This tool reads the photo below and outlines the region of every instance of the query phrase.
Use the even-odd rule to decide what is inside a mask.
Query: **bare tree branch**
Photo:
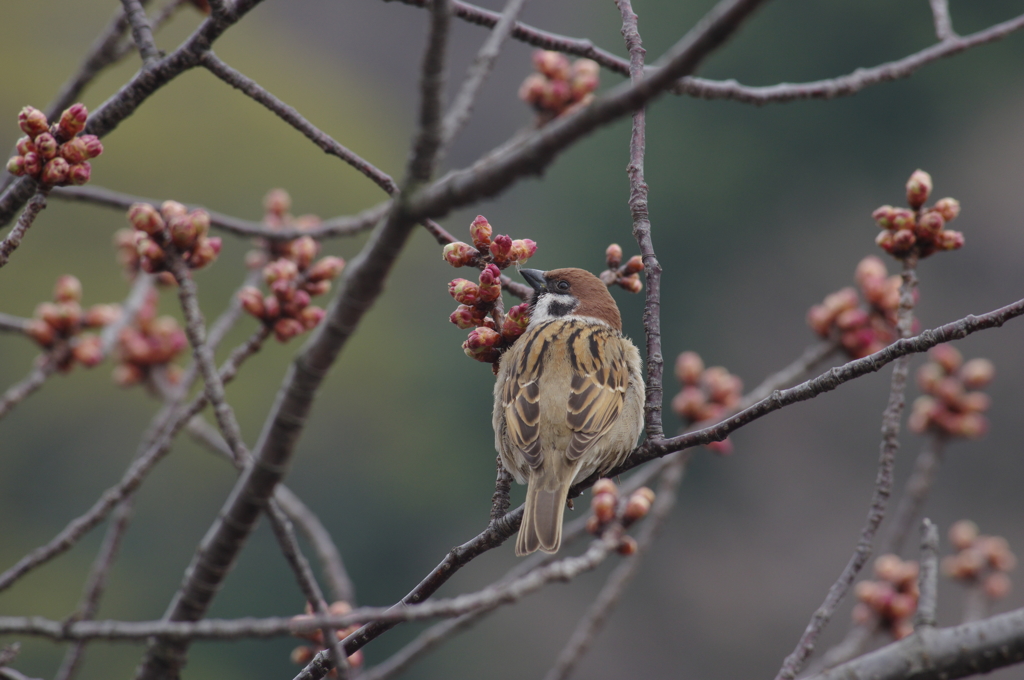
[[[926,517],[921,523],[921,558],[919,578],[919,586],[920,594],[915,621],[915,630],[919,630],[923,627],[935,628],[936,622],[937,592],[938,573],[939,569],[937,556],[939,540],[937,526]]]
[[[957,36],[953,30],[948,5],[948,0],[929,0],[932,12],[936,35],[940,41],[955,40]]]
[[[143,61],[144,67],[148,67],[160,57],[160,53],[155,44],[152,30],[147,16],[139,0],[121,0],[128,21],[130,25],[134,42],[138,49]]]
[[[942,461],[946,440],[943,436],[937,433],[929,433],[921,450],[915,460],[913,472],[907,482],[880,548],[880,553],[899,553],[907,536],[910,532],[926,501]]]
[[[56,370],[60,364],[67,356],[70,351],[66,343],[56,347],[49,352],[39,357],[36,364],[26,377],[6,390],[0,398],[0,419],[6,416],[14,407],[37,391]]]
[[[5,238],[0,243],[0,267],[6,265],[12,252],[20,245],[24,235],[31,226],[38,215],[46,206],[48,190],[40,189],[31,199],[20,216],[15,226]]]
[[[30,320],[12,315],[7,314],[0,312],[0,332],[9,332],[24,333],[27,331]]]

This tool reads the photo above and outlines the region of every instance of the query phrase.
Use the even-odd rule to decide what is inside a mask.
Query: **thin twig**
[[[921,559],[919,577],[919,588],[920,594],[914,627],[917,632],[923,627],[934,627],[936,623],[937,591],[938,575],[938,546],[939,542],[937,526],[926,517],[921,524]]]
[[[49,542],[32,551],[0,575],[0,591],[4,590],[27,573],[70,549],[89,531],[105,519],[117,504],[135,491],[155,465],[166,455],[175,436],[186,423],[207,405],[206,393],[200,393],[185,407],[178,409],[166,426],[154,437],[154,441],[145,454],[133,462],[123,475],[121,481],[116,485],[107,489],[87,512],[74,519]],[[235,349],[221,367],[221,378],[225,383],[234,378],[240,365],[260,347],[268,334],[266,328],[261,326],[247,341]]]
[[[876,482],[868,517],[853,554],[837,580],[830,589],[822,605],[816,610],[794,650],[785,660],[775,680],[793,680],[803,667],[814,648],[817,638],[828,623],[872,553],[874,538],[878,528],[884,518],[892,488],[895,456],[899,448],[899,434],[905,398],[905,389],[909,366],[909,356],[902,356],[894,362],[888,404],[882,416],[882,438]],[[918,255],[911,253],[903,262],[902,282],[897,327],[903,340],[910,338],[913,321],[914,296],[917,285],[916,268]]]
[[[25,234],[39,214],[46,207],[48,190],[41,188],[32,197],[21,214],[15,226],[0,243],[0,267],[6,265],[12,252],[20,245]]]
[[[121,314],[115,321],[104,327],[100,334],[101,342],[101,350],[104,357],[109,356],[118,341],[122,330],[133,323],[138,313],[146,302],[154,283],[154,276],[141,271],[137,276],[127,297],[121,306]]]
[[[40,356],[30,372],[26,377],[6,390],[0,398],[0,419],[6,416],[13,408],[40,388],[57,370],[62,361],[66,359],[70,350],[66,344],[61,344],[46,354]]]
[[[929,0],[934,22],[936,36],[940,41],[955,40],[957,36],[952,27],[948,4],[948,0]]]
[[[8,332],[25,333],[28,329],[30,323],[30,319],[15,316],[0,312],[0,332]]]
[[[662,416],[664,358],[662,354],[660,316],[660,285],[662,269],[654,252],[648,208],[648,188],[644,175],[645,140],[645,108],[639,108],[634,112],[630,146],[630,160],[626,170],[630,181],[629,205],[632,218],[632,230],[643,258],[646,281],[646,296],[643,317],[647,346],[647,378],[645,406],[645,430],[648,440],[660,441],[664,439]],[[644,50],[638,30],[638,21],[629,0],[616,0],[623,22],[621,31],[630,55],[630,77],[634,87],[644,79]]]
[[[895,510],[887,533],[881,542],[879,552],[883,554],[891,553],[898,554],[902,549],[904,541],[914,525],[927,499],[942,461],[946,438],[937,433],[929,433],[922,448],[915,461],[913,472],[908,480]]]
[[[455,138],[469,120],[476,99],[480,89],[493,68],[503,44],[509,36],[524,5],[526,0],[508,0],[496,25],[478,52],[443,122],[442,146],[438,156],[442,159]]]
[[[611,573],[586,614],[581,619],[568,642],[547,674],[544,680],[563,680],[571,674],[573,669],[603,627],[654,542],[676,502],[676,491],[683,477],[688,457],[684,456],[675,459],[665,470],[649,515],[637,540],[637,549],[635,553],[616,567]],[[628,6],[628,0],[618,0],[620,7]]]
[[[121,0],[127,18],[130,25],[134,42],[138,49],[144,65],[148,67],[160,58],[160,53],[155,44],[152,29],[144,9],[138,0]]]

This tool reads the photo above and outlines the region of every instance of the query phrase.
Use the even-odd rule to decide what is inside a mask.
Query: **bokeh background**
[[[664,97],[649,109],[647,169],[655,244],[664,269],[663,322],[666,357],[690,349],[740,375],[749,387],[795,358],[815,339],[803,321],[807,307],[851,281],[856,262],[874,250],[873,208],[902,201],[904,181],[918,166],[933,173],[937,195],[959,198],[967,247],[922,263],[919,314],[924,328],[1013,302],[1024,292],[1024,66],[1024,34],[1013,37],[928,66],[911,79],[873,87],[851,98],[764,106]],[[736,453],[728,459],[697,451],[666,532],[578,672],[579,677],[771,678],[851,552],[869,506],[889,377],[887,370],[763,419],[734,435]],[[453,275],[427,233],[417,232],[379,302],[346,348],[323,389],[288,480],[332,530],[357,587],[359,604],[387,605],[403,596],[451,547],[475,535],[486,522],[494,475],[490,370],[464,357],[445,284]],[[323,153],[259,106],[197,68],[173,81],[103,141],[107,152],[94,165],[93,184],[158,199],[172,198],[259,220],[262,196],[273,186],[289,190],[295,214],[345,215],[379,202],[383,193],[355,171]],[[312,122],[398,178],[401,174],[416,110],[415,86],[428,15],[398,2],[265,2],[215,45],[218,55],[300,110]],[[106,365],[57,377],[0,423],[0,565],[4,568],[49,538],[119,478],[157,404],[140,391],[116,388]],[[934,42],[928,2],[778,0],[761,10],[700,74],[758,85],[823,78],[904,56]],[[604,247],[615,240],[633,255],[627,199],[628,120],[588,137],[558,159],[544,175],[442,220],[446,229],[463,238],[473,216],[484,212],[498,231],[540,243],[533,266],[602,268]],[[159,617],[236,476],[229,465],[183,438],[147,482],[99,616],[132,621]],[[926,512],[942,529],[964,516],[1023,547],[1024,321],[959,342],[967,357],[987,356],[997,364],[990,432],[983,440],[952,444]],[[402,677],[537,677],[547,670],[612,566],[556,586],[496,614],[420,662]],[[115,2],[6,0],[0,10],[0,148],[11,148],[20,106],[45,106],[118,6]],[[126,223],[121,212],[52,200],[1,276],[0,311],[28,317],[63,272],[81,277],[86,304],[122,300],[128,288],[116,265],[110,236]],[[210,613],[215,618],[299,612],[303,601],[268,529],[261,524]],[[531,113],[515,97],[533,48],[510,41],[448,163],[460,168],[531,122]],[[67,554],[0,594],[0,613],[64,617],[73,609],[102,532],[99,528]],[[291,678],[290,640],[193,645],[187,678]],[[561,0],[529,4],[522,19],[545,29],[583,37],[625,56],[614,4]],[[253,442],[298,341],[284,347],[271,342],[227,390],[249,444]],[[640,31],[653,61],[713,4],[636,0]],[[216,316],[244,275],[245,242],[228,236],[219,262],[198,276],[204,313]],[[952,1],[953,27],[963,35],[1024,11],[1021,0]],[[97,643],[90,648],[81,678],[127,677],[141,654],[140,645]],[[474,561],[440,593],[471,592],[516,563],[509,544]],[[0,389],[27,375],[36,350],[22,337],[0,335]],[[31,676],[52,677],[64,651],[59,645],[23,638],[18,668]],[[487,32],[453,20],[451,90]],[[94,109],[139,67],[133,56],[98,79],[83,98]],[[369,664],[384,659],[424,627],[407,624],[366,648]],[[186,9],[157,38],[170,51],[199,23],[199,14]],[[938,610],[942,625],[960,621],[962,591],[943,583]],[[631,337],[641,338],[641,297],[615,291]],[[902,484],[922,440],[904,433],[896,483]],[[328,242],[325,251],[351,258],[363,238]],[[849,603],[828,630],[825,647],[848,628]],[[254,329],[246,318],[223,346],[222,354]],[[177,315],[174,294],[164,292],[161,311]],[[999,607],[1024,605],[1019,590]],[[1024,678],[1022,669],[1007,669],[998,678]],[[602,88],[622,79],[603,72]]]

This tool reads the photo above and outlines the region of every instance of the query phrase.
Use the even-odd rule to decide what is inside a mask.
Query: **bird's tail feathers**
[[[573,470],[566,474],[552,474],[539,469],[531,475],[528,486],[523,518],[516,544],[516,556],[528,555],[538,549],[548,553],[554,553],[558,551],[561,542],[563,514],[568,492],[574,477]]]

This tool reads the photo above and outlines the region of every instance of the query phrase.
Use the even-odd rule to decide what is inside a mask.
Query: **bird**
[[[545,271],[521,268],[520,273],[534,290],[530,303],[530,319],[524,334],[501,356],[494,391],[493,422],[496,448],[505,467],[519,483],[527,485],[525,509],[515,549],[517,557],[539,550],[554,554],[560,547],[564,507],[571,484],[596,472],[605,473],[627,459],[643,429],[644,384],[641,359],[637,347],[622,334],[621,315],[613,298],[600,278],[580,268],[564,268]]]

